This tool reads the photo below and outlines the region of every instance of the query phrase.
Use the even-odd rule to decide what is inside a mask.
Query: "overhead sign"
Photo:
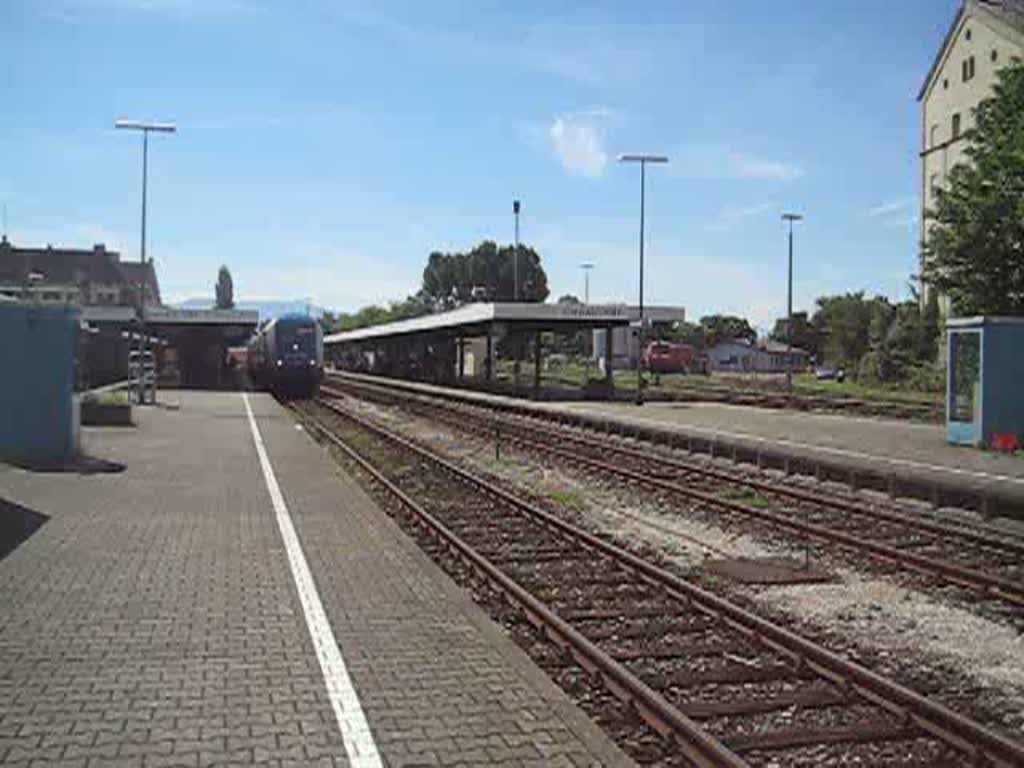
[[[164,307],[146,308],[146,322],[161,323],[195,324],[246,325],[255,325],[258,321],[258,312],[254,310],[225,310],[211,309],[207,310],[191,309],[180,309]]]
[[[623,318],[629,315],[628,306],[618,306],[574,304],[557,304],[558,315],[567,319],[610,318]]]

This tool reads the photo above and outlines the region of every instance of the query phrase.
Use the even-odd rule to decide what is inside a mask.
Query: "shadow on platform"
[[[37,462],[12,460],[7,463],[27,471],[43,473],[73,473],[84,475],[111,473],[121,473],[127,466],[121,463],[82,454],[65,462]]]
[[[0,560],[2,560],[24,542],[49,520],[48,516],[4,499],[0,497]]]

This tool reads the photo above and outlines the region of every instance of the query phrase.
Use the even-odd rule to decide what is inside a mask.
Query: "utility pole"
[[[142,184],[141,209],[141,236],[140,257],[141,265],[138,299],[139,303],[139,318],[140,332],[139,353],[137,374],[138,400],[140,405],[145,403],[145,372],[147,344],[147,336],[145,318],[145,287],[146,265],[147,184],[148,158],[148,136],[150,132],[171,133],[177,132],[173,124],[150,123],[126,120],[117,120],[114,128],[141,131],[143,138]],[[154,360],[153,379],[153,402],[156,397],[156,373]]]
[[[513,200],[514,225],[514,243],[513,266],[514,275],[513,300],[518,303],[519,297],[519,280],[518,269],[519,247],[519,217],[521,205],[519,199]]]
[[[788,278],[787,301],[787,325],[786,338],[787,342],[786,373],[787,390],[792,391],[792,352],[793,318],[792,302],[793,286],[793,223],[803,219],[803,215],[789,212],[782,214],[781,219],[788,222]]]
[[[668,163],[668,156],[646,154],[625,154],[618,157],[619,162],[638,162],[641,168],[640,189],[640,231],[639,254],[639,325],[637,333],[637,388],[636,403],[641,406],[644,402],[643,391],[643,376],[641,360],[643,350],[644,328],[644,238],[645,194],[645,171],[647,163]]]
[[[590,262],[586,262],[579,265],[584,271],[585,282],[584,299],[584,304],[589,305],[589,274],[595,265]]]

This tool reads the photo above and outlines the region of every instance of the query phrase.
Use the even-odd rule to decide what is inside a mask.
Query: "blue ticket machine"
[[[947,379],[947,441],[954,444],[981,445],[990,443],[995,434],[1016,435],[1024,441],[1024,317],[990,317],[953,318],[947,321],[948,366]]]

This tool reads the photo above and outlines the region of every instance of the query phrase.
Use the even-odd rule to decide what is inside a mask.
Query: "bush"
[[[876,385],[882,381],[880,356],[875,352],[869,352],[863,355],[857,368],[857,372],[856,379],[859,384]]]
[[[932,363],[924,364],[910,367],[904,380],[904,385],[909,389],[920,391],[937,393],[945,391],[946,381],[946,372],[942,366]]]

